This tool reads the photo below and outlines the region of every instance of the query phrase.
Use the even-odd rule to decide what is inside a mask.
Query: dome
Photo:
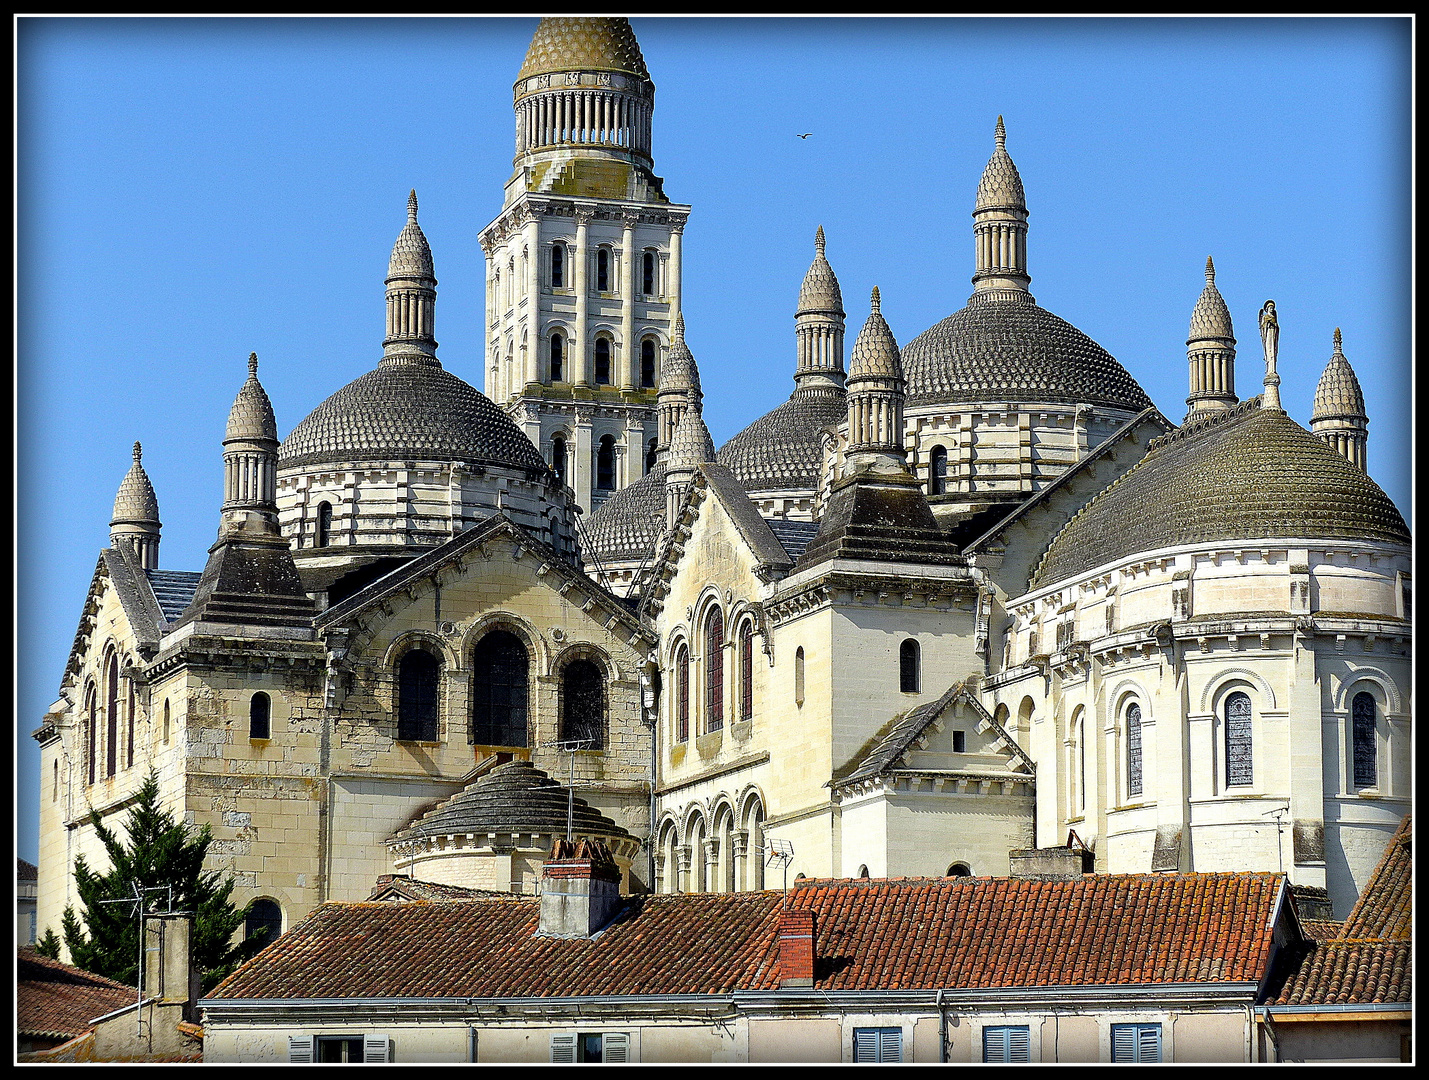
[[[279,468],[359,461],[410,459],[483,463],[547,472],[547,467],[536,448],[507,415],[472,386],[446,371],[435,360],[392,358],[332,394],[295,427],[279,449]]]
[[[1343,418],[1366,419],[1365,402],[1359,382],[1342,350],[1340,329],[1336,328],[1334,338],[1334,352],[1323,373],[1316,389],[1311,422]]]
[[[1234,340],[1231,318],[1226,304],[1215,284],[1215,270],[1212,260],[1208,256],[1206,270],[1206,283],[1192,313],[1188,334],[1188,345],[1195,341],[1209,339],[1219,339]]]
[[[1025,194],[1020,175],[1005,147],[1005,130],[1003,119],[999,115],[995,131],[995,149],[985,168],[979,183],[974,211],[994,209],[1026,209]]]
[[[388,281],[395,279],[431,279],[435,284],[434,263],[430,246],[417,220],[418,204],[414,188],[409,196],[407,221],[395,243],[389,260]]]
[[[677,313],[672,335],[672,340],[662,365],[660,387],[662,391],[687,391],[696,396],[702,395],[698,367],[686,342],[683,317],[682,313]]]
[[[392,837],[393,841],[472,833],[546,833],[566,831],[568,808],[568,789],[527,761],[516,760],[499,765]],[[577,797],[573,801],[573,832],[578,836],[598,836],[629,840],[630,833]]]
[[[649,473],[618,491],[590,514],[584,525],[586,545],[585,555],[588,561],[619,562],[642,560],[653,551],[664,530],[666,509],[666,463],[656,462]]]
[[[798,390],[791,398],[732,437],[718,452],[717,461],[731,472],[747,491],[757,491],[786,489],[809,490],[817,488],[823,459],[823,450],[819,436],[820,429],[841,424],[847,419],[847,406],[843,393],[827,392],[807,394]]]
[[[844,314],[839,283],[825,255],[825,239],[823,227],[819,225],[816,235],[816,255],[806,274],[801,287],[796,314],[824,312],[840,315]]]
[[[1200,543],[1292,539],[1315,540],[1342,539],[1410,544],[1410,534],[1396,506],[1367,475],[1280,411],[1262,408],[1258,397],[1229,410],[1187,423],[1177,431],[1153,442],[1145,457],[1080,511],[1055,537],[1029,583],[1033,589],[1078,577],[1104,565],[1163,548]]]
[[[241,388],[230,411],[226,427],[225,442],[240,440],[277,441],[277,430],[275,416],[269,399],[257,378],[257,356],[251,353],[249,359],[249,376]]]
[[[1153,404],[1129,373],[1105,350],[1066,321],[1039,307],[1029,294],[1009,290],[974,295],[964,307],[909,342],[902,351],[908,408],[929,404],[993,402],[1055,402],[1082,403],[1139,411]]]
[[[872,378],[903,379],[903,373],[898,345],[886,321],[881,314],[879,290],[876,286],[872,289],[870,314],[853,345],[848,373],[848,383],[852,384],[862,379]]]
[[[133,463],[121,482],[114,503],[111,525],[120,524],[159,524],[159,511],[156,494],[141,463],[142,449],[140,442],[135,442],[133,448]]]
[[[629,20],[625,18],[553,17],[542,19],[536,30],[517,78],[518,82],[534,75],[576,70],[587,71],[618,71],[649,79],[649,74]]]

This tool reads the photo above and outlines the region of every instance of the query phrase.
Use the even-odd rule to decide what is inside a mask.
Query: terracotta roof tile
[[[1408,940],[1412,937],[1412,832],[1411,817],[1406,815],[1388,845],[1384,855],[1374,871],[1345,923],[1340,937],[1346,939],[1371,939]]]
[[[817,913],[817,988],[829,990],[1006,987],[1206,981],[1259,982],[1271,949],[1270,919],[1283,879],[1273,874],[1088,875],[1076,881],[1042,882],[988,878],[802,882],[790,892],[790,905]],[[417,904],[326,904],[214,990],[213,998],[502,997],[721,993],[778,988],[775,933],[782,893],[773,892],[630,897],[621,916],[590,940],[538,938],[539,902],[531,897]]]
[[[30,948],[19,949],[17,965],[17,1029],[20,1036],[44,1038],[74,1038],[89,1030],[93,1019],[136,1002],[137,989],[42,956]]]

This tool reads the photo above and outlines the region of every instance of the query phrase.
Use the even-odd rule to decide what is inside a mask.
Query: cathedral
[[[434,334],[438,277],[413,191],[387,266],[385,335],[375,366],[280,434],[255,355],[235,365],[236,396],[212,464],[225,478],[215,540],[202,569],[174,570],[160,561],[160,504],[135,443],[55,702],[36,731],[42,762],[38,927],[59,927],[77,857],[104,865],[90,813],[117,820],[151,768],[167,808],[213,830],[212,868],[231,874],[255,924],[289,928],[323,902],[382,895],[532,893],[557,841],[599,839],[610,849],[626,892],[746,891],[798,877],[1008,876],[1018,859],[1062,851],[1091,873],[1277,871],[1343,919],[1410,805],[1411,535],[1399,511],[1365,471],[1368,415],[1338,330],[1305,428],[1279,405],[1275,305],[1258,313],[1248,398],[1236,391],[1237,334],[1208,259],[1200,297],[1187,296],[1188,411],[1168,419],[1114,357],[1031,295],[1027,198],[1001,117],[972,204],[971,293],[964,307],[902,344],[881,315],[879,293],[845,300],[820,227],[794,312],[791,397],[717,448],[704,421],[698,330],[681,316],[681,236],[692,207],[670,201],[652,158],[654,85],[627,19],[542,19],[514,82],[515,158],[499,215],[480,234],[486,261],[485,393],[445,369]]]

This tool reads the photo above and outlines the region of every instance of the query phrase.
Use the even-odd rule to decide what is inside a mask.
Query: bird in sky
[[[814,133],[803,133],[796,136],[801,139],[806,139]]]

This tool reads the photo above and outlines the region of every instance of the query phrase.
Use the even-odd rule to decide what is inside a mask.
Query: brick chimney
[[[557,840],[542,872],[539,926],[539,935],[560,938],[588,938],[606,926],[618,912],[621,906],[619,887],[621,875],[609,849],[599,841],[569,841]]]
[[[793,988],[809,988],[813,986],[815,963],[815,916],[813,911],[782,908],[779,913],[777,948],[777,959],[780,989]]]

